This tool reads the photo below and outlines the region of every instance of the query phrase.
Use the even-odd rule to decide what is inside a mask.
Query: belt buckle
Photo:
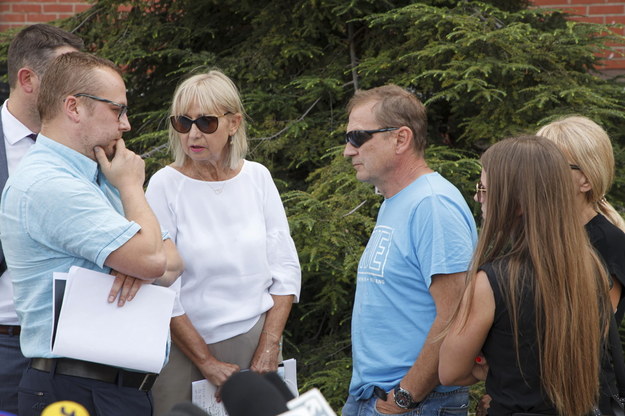
[[[150,391],[157,377],[157,374],[151,373],[146,373],[143,377],[143,378],[138,388],[138,390],[148,392],[146,391]]]

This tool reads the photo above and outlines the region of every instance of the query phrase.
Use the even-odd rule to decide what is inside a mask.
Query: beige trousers
[[[185,354],[172,342],[168,363],[161,372],[152,390],[154,405],[154,416],[161,416],[167,413],[175,404],[186,401],[191,401],[191,382],[204,379],[203,375]],[[212,344],[207,344],[209,350],[218,360],[238,365],[242,369],[248,369],[260,338],[265,319],[265,314],[263,314],[253,328],[246,333]]]

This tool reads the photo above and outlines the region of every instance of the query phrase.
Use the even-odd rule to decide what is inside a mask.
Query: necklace
[[[197,174],[209,187],[216,195],[218,195],[222,193],[227,183],[227,181],[221,181],[221,186],[215,187],[210,183],[215,181],[210,181],[205,178],[195,166],[195,170]]]

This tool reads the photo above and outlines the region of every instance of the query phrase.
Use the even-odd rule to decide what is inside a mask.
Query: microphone
[[[295,398],[294,394],[292,392],[282,378],[277,372],[271,372],[263,374],[263,377],[273,385],[275,386],[282,396],[287,402]]]
[[[49,404],[42,412],[40,416],[89,416],[89,413],[84,406],[76,402],[70,401],[60,401]]]
[[[208,413],[205,412],[199,407],[190,402],[182,402],[173,406],[168,413],[163,416],[208,416]]]
[[[282,392],[269,380],[256,372],[250,371],[235,373],[223,384],[221,391],[221,397],[226,410],[230,416],[274,416],[288,411],[287,402]]]

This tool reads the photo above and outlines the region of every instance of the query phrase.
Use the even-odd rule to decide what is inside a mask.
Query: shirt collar
[[[4,132],[5,140],[11,145],[13,145],[27,136],[33,133],[11,113],[8,109],[8,98],[4,103],[1,110],[0,114],[2,122],[2,129]]]
[[[40,148],[42,147],[48,151],[52,152],[65,161],[69,165],[81,173],[92,182],[97,183],[99,174],[99,166],[97,162],[74,150],[45,136],[40,133],[37,138],[37,147]]]

